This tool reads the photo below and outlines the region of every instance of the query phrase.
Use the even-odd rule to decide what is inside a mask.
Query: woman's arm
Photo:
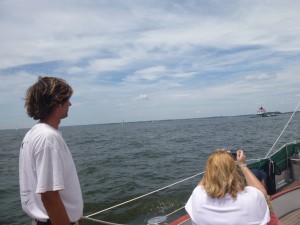
[[[264,186],[263,185],[256,177],[247,166],[245,163],[246,161],[246,157],[243,152],[242,150],[238,150],[237,153],[237,163],[241,170],[246,180],[246,181],[249,186],[252,186],[258,189],[263,193],[266,198],[267,196],[267,192]]]

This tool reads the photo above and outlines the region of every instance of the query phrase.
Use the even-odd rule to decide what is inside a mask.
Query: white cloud
[[[288,111],[292,109],[299,95],[300,35],[299,25],[300,21],[300,1],[261,0],[247,1],[167,1],[153,0],[141,2],[137,0],[129,1],[114,0],[108,1],[46,1],[32,0],[28,2],[17,0],[11,1],[0,1],[1,14],[0,19],[0,28],[2,32],[0,38],[0,106],[6,114],[0,114],[7,122],[0,123],[0,128],[10,127],[14,118],[9,118],[13,109],[18,109],[20,121],[28,125],[28,119],[24,111],[22,99],[28,87],[42,74],[61,76],[74,86],[73,106],[74,112],[66,122],[70,124],[87,123],[101,123],[127,120],[144,120],[193,117],[198,116],[210,116],[212,112],[227,115],[247,114],[256,109],[258,102],[269,104],[270,108],[283,107],[278,111]],[[105,111],[101,117],[82,116],[85,115],[98,115]],[[240,108],[233,107],[239,103]]]
[[[270,74],[262,74],[250,75],[246,76],[246,80],[252,81],[253,80],[267,80],[274,79],[278,76],[276,74],[272,73]]]
[[[68,71],[69,74],[76,74],[84,72],[84,69],[76,66],[69,68]]]
[[[167,69],[163,66],[156,66],[148,68],[136,71],[133,75],[131,75],[128,76],[123,80],[132,82],[141,81],[153,81],[157,80],[162,77],[166,76]]]
[[[149,98],[147,94],[142,94],[138,96],[137,99],[138,100],[149,100]]]

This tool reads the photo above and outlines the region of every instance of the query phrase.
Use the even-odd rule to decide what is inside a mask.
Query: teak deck
[[[281,218],[280,219],[281,222],[286,225],[300,225],[300,209],[298,209],[285,216]]]

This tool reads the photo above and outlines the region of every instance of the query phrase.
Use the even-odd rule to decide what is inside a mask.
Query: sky
[[[0,0],[0,129],[10,129],[29,128],[37,122],[27,116],[24,101],[26,89],[37,81],[38,76],[55,76],[65,79],[74,89],[68,118],[62,120],[62,126],[176,119],[181,119],[255,114],[259,107],[263,106],[268,112],[275,111],[286,112],[293,111],[300,99],[300,1],[296,0],[210,0],[50,0]]]

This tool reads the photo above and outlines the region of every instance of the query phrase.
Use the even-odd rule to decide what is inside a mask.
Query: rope
[[[140,196],[124,202],[111,207],[105,209],[94,213],[87,216],[84,218],[88,218],[101,213],[106,211],[120,206],[128,203],[139,199],[152,194],[160,191],[175,185],[190,179],[195,177],[204,173],[205,172],[202,172],[197,174],[184,179],[174,183],[166,186],[162,188],[156,190]]]
[[[183,209],[185,206],[182,207],[166,215],[167,217]]]
[[[269,158],[268,157],[270,153],[273,149],[274,147],[277,143],[283,133],[287,127],[294,115],[300,104],[300,100],[299,102],[294,110],[294,111],[291,116],[287,123],[282,131],[273,145],[265,157],[265,158]]]
[[[266,158],[259,158],[257,159],[248,159],[245,161],[254,161],[258,162],[264,160]]]

